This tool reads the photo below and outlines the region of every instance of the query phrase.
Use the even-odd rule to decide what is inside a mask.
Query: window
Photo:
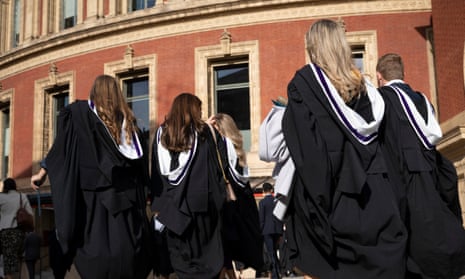
[[[12,36],[13,34],[12,43],[12,47],[16,47],[19,45],[20,39],[20,32],[21,12],[21,4],[20,0],[15,0],[14,3],[14,12],[13,25],[13,29]]]
[[[1,129],[1,133],[0,137],[1,139],[1,143],[3,147],[1,152],[0,167],[1,165],[0,173],[3,178],[7,177],[9,173],[9,169],[10,147],[10,113],[9,104],[6,104],[0,107]]]
[[[364,66],[364,61],[365,51],[364,46],[352,46],[352,58],[355,65],[360,71],[362,73],[366,72],[365,71]]]
[[[57,123],[59,114],[61,110],[69,104],[69,85],[63,85],[65,86],[56,87],[47,91],[46,98],[48,99],[46,103],[50,102],[50,106],[47,106],[49,111],[49,123],[50,123],[49,127],[50,135],[52,136],[51,141],[55,138],[57,131]]]
[[[65,29],[75,26],[77,17],[77,12],[76,14],[77,8],[77,1],[75,0],[62,0],[62,5],[63,3],[62,10],[62,28]]]
[[[45,77],[41,79],[35,80],[34,87],[34,106],[33,143],[32,158],[33,162],[40,162],[46,156],[52,145],[57,132],[57,118],[61,109],[75,100],[74,94],[75,82],[74,71],[58,73],[58,68],[52,63],[49,69],[49,74]],[[33,173],[38,170],[40,164],[33,163]]]
[[[115,77],[120,81],[120,85],[123,93],[126,97],[129,105],[132,109],[136,117],[138,126],[142,132],[150,150],[151,135],[154,136],[153,124],[156,120],[156,88],[155,84],[156,62],[156,55],[151,55],[134,57],[132,46],[128,46],[124,54],[123,60],[109,62],[104,65],[104,73]],[[152,133],[149,132],[152,128]]]
[[[57,128],[57,122],[60,111],[64,108],[69,104],[69,95],[67,87],[66,89],[61,92],[58,94],[54,94],[52,98],[53,103],[52,110],[52,124],[53,134],[54,138],[56,136]]]
[[[150,123],[149,114],[149,79],[147,71],[142,71],[135,75],[128,77],[122,77],[122,91],[126,98],[128,104],[133,111],[137,120],[138,126],[142,132],[144,139],[146,139],[149,145],[150,128],[149,123]]]
[[[250,103],[249,80],[249,70],[248,63],[234,62],[230,62],[232,65],[221,65],[215,66],[213,63],[213,87],[215,102],[216,112],[229,114],[235,121],[243,136],[244,142],[244,149],[250,151],[251,140],[250,135]]]
[[[148,8],[155,6],[156,2],[156,0],[129,0],[129,11],[133,11],[140,10]]]
[[[372,30],[365,30],[367,31],[346,32],[346,36],[352,50],[352,56],[354,60],[355,65],[359,68],[362,73],[366,77],[374,84],[376,84],[376,66],[378,57],[377,48],[376,31]]]
[[[223,31],[219,44],[199,47],[195,49],[195,78],[196,83],[195,92],[202,102],[202,117],[205,119],[217,112],[229,113],[235,120],[243,136],[244,145],[248,158],[257,158],[259,131],[261,120],[261,108],[259,66],[259,46],[258,41],[231,42],[229,31]],[[262,164],[251,159],[249,163],[249,175],[254,176],[262,176],[264,168]]]

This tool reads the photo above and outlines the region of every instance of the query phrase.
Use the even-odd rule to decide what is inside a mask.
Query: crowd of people
[[[412,89],[404,80],[404,65],[399,54],[389,53],[378,59],[376,87],[354,65],[343,28],[335,21],[324,19],[315,22],[306,34],[306,44],[310,63],[297,70],[287,89],[287,97],[276,98],[260,129],[259,155],[261,160],[276,163],[272,175],[275,185],[263,183],[264,197],[257,205],[250,183],[242,136],[231,116],[220,112],[203,121],[201,100],[192,93],[182,93],[175,97],[169,112],[154,134],[150,157],[146,142],[141,138],[134,114],[127,104],[115,78],[105,75],[96,77],[87,101],[76,101],[60,112],[55,143],[42,161],[40,171],[31,177],[31,187],[37,189],[49,177],[55,212],[56,242],[66,259],[62,271],[74,264],[81,278],[147,278],[150,272],[165,279],[174,272],[180,279],[237,278],[235,269],[252,267],[260,277],[264,271],[275,279],[289,272],[308,278],[443,278],[452,279],[465,275],[465,233],[458,196],[456,168],[434,148],[442,135],[433,107],[425,95]],[[14,221],[20,196],[12,179],[6,179],[0,197],[0,236],[6,279],[18,270],[18,250],[26,236]],[[151,201],[151,214],[147,216],[146,199]],[[26,210],[33,212],[26,198]]]

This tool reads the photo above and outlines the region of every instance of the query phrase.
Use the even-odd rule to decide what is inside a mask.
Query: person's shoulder
[[[304,77],[306,77],[314,75],[313,72],[312,68],[310,64],[306,64],[297,69],[293,79],[294,80]]]
[[[378,90],[378,91],[385,101],[396,96],[396,93],[394,89],[389,86],[382,86],[376,89]]]
[[[90,108],[88,100],[75,100],[75,101],[68,105],[67,108],[71,108],[80,107]]]
[[[81,110],[86,107],[88,108],[89,107],[87,103],[87,101],[81,100],[77,100],[67,105],[60,110],[60,115],[63,116],[69,115],[76,111]]]
[[[2,201],[8,198],[8,196],[9,198],[8,193],[0,192],[0,201]]]
[[[384,92],[384,94],[387,93],[393,93],[393,92],[395,93],[394,89],[392,87],[388,86],[382,86],[377,88],[379,92],[383,94]]]

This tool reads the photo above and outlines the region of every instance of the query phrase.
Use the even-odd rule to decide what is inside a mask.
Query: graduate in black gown
[[[404,67],[401,57],[394,53],[388,53],[378,60],[377,75],[381,93],[386,103],[385,116],[380,131],[380,142],[389,167],[391,180],[396,182],[398,199],[405,222],[409,231],[408,254],[408,270],[410,278],[457,278],[465,273],[465,231],[462,225],[461,209],[458,196],[457,174],[453,164],[440,154],[436,149],[435,145],[443,136],[432,106],[428,100],[422,93],[414,91],[409,85],[404,82]]]
[[[221,140],[216,147],[215,138],[220,138],[220,134],[201,120],[201,100],[191,93],[182,93],[174,99],[171,109],[164,122],[158,129],[154,141],[152,155],[152,191],[154,195],[152,209],[156,215],[155,223],[156,229],[160,231],[167,230],[166,235],[168,250],[172,267],[179,278],[195,278],[202,279],[217,278],[223,266],[223,246],[221,232],[221,211],[226,198],[225,186],[217,155],[217,148],[224,153],[225,147]]]
[[[295,172],[290,191],[286,220],[286,235],[288,242],[290,261],[305,278],[385,278],[404,278],[407,232],[401,218],[392,188],[386,174],[387,170],[378,144],[377,135],[384,111],[384,102],[375,87],[365,80],[352,63],[351,50],[345,38],[344,30],[335,21],[324,19],[314,23],[306,35],[307,48],[311,63],[298,70],[288,86],[288,101],[282,121],[284,138],[295,166]]]
[[[75,253],[74,263],[81,278],[146,278],[151,268],[149,252],[149,227],[145,209],[146,201],[144,187],[148,186],[148,178],[147,161],[144,155],[143,145],[139,138],[135,117],[127,104],[116,80],[112,76],[102,75],[96,78],[92,87],[88,101],[76,101],[62,110],[58,118],[57,135],[53,145],[43,163],[43,168],[31,178],[31,186],[34,188],[43,183],[47,174],[50,180],[55,216],[55,221],[57,238],[64,254],[71,256]]]
[[[212,124],[219,132],[223,136],[217,140],[223,141],[226,148],[226,157],[222,159],[226,166],[227,172],[225,172],[226,179],[230,182],[231,186],[232,197],[226,202],[223,211],[223,240],[225,251],[225,270],[230,279],[236,278],[231,264],[231,260],[238,261],[245,265],[245,267],[251,267],[257,270],[262,268],[263,264],[263,239],[260,228],[259,219],[259,214],[253,191],[250,185],[246,154],[243,148],[243,138],[234,120],[230,115],[223,113],[218,113],[209,119]]]

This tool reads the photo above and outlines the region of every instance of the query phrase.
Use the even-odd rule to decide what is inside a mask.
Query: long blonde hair
[[[337,22],[327,19],[322,19],[314,23],[310,28],[306,35],[307,50],[310,57],[311,62],[319,66],[327,75],[345,102],[349,101],[353,98],[366,91],[363,77],[359,71],[354,65],[351,54],[351,49],[346,39],[344,30]]]
[[[243,149],[243,140],[242,135],[235,122],[231,116],[227,114],[221,113],[217,113],[215,116],[216,126],[221,134],[231,140],[234,146],[236,152],[238,156],[239,164],[241,167],[245,167],[247,164],[245,151]]]
[[[124,118],[126,121],[126,125],[125,129],[126,133],[126,143],[131,144],[133,134],[137,129],[135,116],[129,107],[125,99],[115,78],[108,75],[100,75],[95,80],[91,89],[89,98],[95,105],[98,115],[105,124],[113,138],[118,144],[122,144],[121,133]]]

